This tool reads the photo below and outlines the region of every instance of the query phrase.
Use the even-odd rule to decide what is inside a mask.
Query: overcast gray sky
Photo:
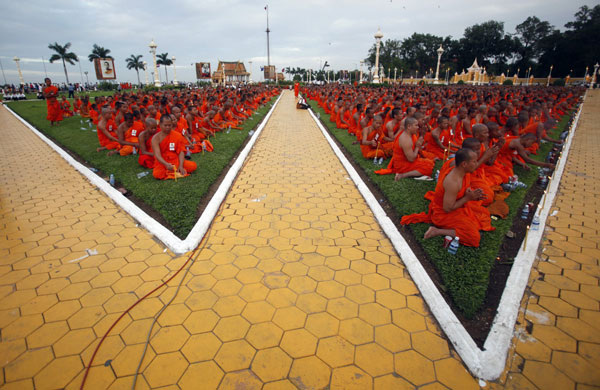
[[[0,0],[0,60],[8,83],[19,83],[14,56],[20,57],[23,75],[26,82],[42,81],[45,74],[42,56],[46,61],[46,72],[56,83],[65,81],[61,63],[47,64],[52,53],[47,44],[72,42],[71,50],[79,56],[82,72],[89,71],[90,82],[96,80],[92,65],[87,59],[94,43],[109,49],[114,57],[118,81],[137,82],[135,71],[126,69],[125,59],[132,54],[143,55],[143,60],[152,63],[148,45],[152,38],[158,44],[157,52],[176,56],[177,80],[196,81],[192,62],[209,62],[215,70],[218,60],[243,61],[248,69],[251,60],[253,80],[261,80],[260,67],[267,63],[265,4],[269,4],[271,62],[279,69],[289,66],[317,69],[326,59],[333,70],[357,68],[374,41],[373,35],[380,26],[385,38],[402,39],[416,32],[446,36],[461,37],[466,27],[492,19],[505,22],[505,32],[513,33],[516,25],[533,15],[562,29],[582,5],[594,6],[595,2],[576,0],[506,0],[502,1],[416,0],[320,0],[281,0],[275,1],[253,0],[173,0],[169,1],[141,0],[57,0],[50,2],[46,0],[11,1]],[[70,80],[76,83],[86,79],[77,65],[67,65]],[[173,79],[173,68],[169,66],[169,80]],[[164,82],[164,67],[159,70]],[[144,75],[141,71],[140,78],[144,83]]]

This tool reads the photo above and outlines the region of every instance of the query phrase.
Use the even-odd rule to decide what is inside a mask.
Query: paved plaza
[[[600,126],[600,92],[594,91],[588,94],[547,229],[523,302],[505,371],[497,382],[481,382],[471,376],[433,318],[397,253],[308,112],[296,109],[293,93],[286,90],[228,194],[187,274],[183,272],[128,313],[104,340],[88,376],[85,389],[130,389],[153,317],[170,300],[181,282],[179,293],[157,321],[135,389],[447,389],[543,389],[591,389],[600,387],[600,172]],[[79,389],[88,362],[101,337],[121,313],[181,267],[190,254],[175,256],[5,109],[0,107],[0,384],[2,389]]]

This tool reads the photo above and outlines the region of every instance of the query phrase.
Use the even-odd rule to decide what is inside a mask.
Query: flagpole
[[[43,65],[46,78],[48,77],[46,68],[45,63],[44,57],[42,55],[41,59],[42,57],[42,61]]]
[[[6,78],[3,67],[0,59],[0,69],[2,70],[3,80],[4,78],[4,83],[5,85],[8,84]]]
[[[270,52],[269,35],[270,31],[269,27],[268,10],[268,4],[267,6],[266,4],[265,9],[267,13],[267,27],[266,31],[267,35],[267,49],[268,63],[268,67],[270,73]]]

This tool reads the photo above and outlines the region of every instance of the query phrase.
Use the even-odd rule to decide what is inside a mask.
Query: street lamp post
[[[394,84],[396,83],[397,79],[397,69],[395,66],[394,71]]]
[[[448,85],[449,83],[449,66],[446,70],[445,80],[445,84]]]
[[[157,88],[161,86],[161,84],[158,77],[158,72],[156,58],[156,53],[157,45],[154,41],[153,39],[152,39],[149,45],[150,51],[153,57],[153,63],[154,69],[153,76],[154,80],[154,84]]]
[[[551,65],[550,68],[549,74],[547,80],[547,85],[545,86],[549,86],[551,78],[552,71],[553,67],[553,65]]]
[[[592,89],[594,84],[596,83],[597,77],[598,69],[600,66],[597,62],[594,66],[594,73],[592,77],[590,85],[590,89]]]
[[[589,67],[587,65],[585,69],[584,80],[583,78],[584,84],[587,80],[588,72]]]
[[[174,85],[178,85],[177,77],[176,72],[176,57],[174,56],[173,55],[171,59],[173,63],[174,73],[174,79],[173,83]]]
[[[401,77],[400,78],[402,83],[403,77],[403,68],[401,68]]]
[[[385,76],[384,71],[383,65],[380,65],[379,72],[379,79],[381,83],[382,83]]]
[[[441,57],[444,51],[441,44],[440,43],[440,47],[437,50],[438,57],[437,61],[436,72],[434,83],[434,84],[438,84],[439,82],[439,72]]]
[[[363,75],[363,67],[364,61],[362,60],[360,60],[360,73],[358,82],[359,84],[362,83]]]
[[[531,72],[531,67],[528,68],[527,77],[527,85],[529,85],[529,81]]]
[[[391,75],[391,70],[388,66],[388,74],[387,72],[388,82],[389,82]]]
[[[20,58],[19,58],[15,56],[13,59],[14,60],[16,64],[21,85],[25,84],[22,74],[20,66]]]
[[[89,84],[88,71],[85,71],[84,73],[86,77],[86,86]]]
[[[250,83],[254,82],[252,80],[252,61],[249,61],[250,72],[248,73],[250,73],[249,78],[249,83]]]
[[[379,27],[378,30],[375,34],[374,37],[376,40],[376,57],[375,62],[373,83],[378,84],[379,82],[379,77],[378,73],[379,67],[379,52],[381,40],[383,37],[383,35]]]
[[[146,61],[142,61],[144,62],[142,63],[144,68],[145,78],[145,85],[148,85],[149,83],[148,76],[148,72],[147,65],[148,65]]]

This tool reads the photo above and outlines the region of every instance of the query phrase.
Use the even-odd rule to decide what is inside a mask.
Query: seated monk
[[[82,101],[80,97],[78,95],[74,102],[73,106],[73,110],[75,114],[79,114],[81,113]]]
[[[89,98],[86,96],[85,96],[82,101],[82,103],[80,109],[80,114],[82,118],[89,118],[90,116],[90,107]]]
[[[124,122],[120,124],[117,128],[117,137],[121,146],[119,153],[122,157],[134,153],[134,150],[138,148],[139,144],[139,134],[143,131],[143,127],[141,126],[141,122],[134,122],[134,118],[133,114],[129,113],[125,113],[123,117],[124,117]]]
[[[63,117],[72,117],[73,113],[71,109],[71,105],[67,98],[63,95],[61,99],[60,105],[62,112]]]
[[[476,153],[466,148],[462,148],[455,154],[455,167],[449,171],[441,173],[427,213],[413,214],[402,217],[401,223],[406,224],[422,222],[433,224],[424,235],[424,239],[441,236],[459,237],[460,243],[466,246],[479,247],[480,241],[480,231],[491,231],[496,229],[491,226],[490,212],[476,202],[484,197],[483,190],[471,188],[471,173],[476,169],[478,162]]]
[[[154,165],[155,158],[153,153],[151,141],[153,136],[157,133],[157,121],[152,118],[145,118],[145,130],[139,135],[138,140],[138,146],[139,152],[138,163],[143,167],[152,169]]]
[[[393,146],[393,154],[389,167],[395,175],[395,181],[404,178],[416,177],[421,180],[432,180],[431,175],[433,171],[434,161],[420,157],[419,155],[424,143],[424,138],[418,135],[418,120],[413,117],[406,117],[404,124],[404,130],[399,135]]]
[[[362,137],[360,146],[363,156],[367,159],[385,157],[386,153],[381,143],[382,142],[381,129],[383,122],[381,116],[377,115],[373,117],[373,121],[371,125],[366,127],[362,130]]]
[[[385,129],[383,141],[386,142],[394,142],[400,131],[400,125],[403,115],[401,108],[394,108],[389,115],[391,119],[384,125]]]
[[[172,115],[174,116],[175,124],[175,128],[174,130],[182,135],[186,142],[186,150],[192,153],[198,153],[202,151],[202,148],[200,144],[196,144],[194,139],[190,137],[188,126],[188,122],[182,114],[181,109],[179,105],[175,105],[171,110]]]
[[[483,194],[481,201],[483,206],[487,206],[494,201],[494,184],[490,181],[486,175],[486,162],[492,157],[498,154],[499,149],[498,145],[492,148],[485,148],[482,142],[477,138],[476,133],[483,131],[480,127],[478,131],[478,126],[486,126],[482,124],[477,124],[472,127],[473,135],[476,137],[466,138],[463,142],[463,148],[467,148],[473,150],[477,156],[477,165],[471,174],[471,186],[482,190]]]
[[[98,124],[99,120],[99,114],[98,110],[99,108],[96,103],[92,103],[94,104],[91,104],[89,114],[90,114],[90,118],[93,124],[96,125]]]
[[[115,132],[116,130],[116,126],[112,117],[112,113],[110,107],[103,107],[98,121],[97,128],[97,135],[99,140],[100,146],[97,150],[97,152],[104,150],[110,150],[109,155],[116,153],[121,147],[119,141]]]
[[[446,159],[446,151],[449,146],[451,136],[448,117],[444,116],[439,116],[437,119],[437,127],[430,132],[426,133],[424,137],[425,143],[425,150],[439,159]]]
[[[185,160],[185,153],[186,141],[180,133],[173,131],[174,125],[174,118],[168,114],[161,116],[160,123],[161,131],[153,137],[151,143],[155,158],[153,172],[153,176],[158,180],[174,179],[187,176],[198,168],[196,162]]]
[[[537,166],[549,168],[555,168],[554,164],[537,161],[529,157],[527,150],[536,141],[536,136],[531,133],[525,133],[518,137],[507,137],[507,141],[500,151],[498,157],[499,162],[505,165],[511,176],[514,176],[513,168],[513,164],[517,164],[527,171],[531,170],[531,167],[527,164],[532,164]]]
[[[210,137],[211,133],[210,131],[203,127],[203,121],[199,114],[198,107],[196,106],[192,106],[190,111],[186,117],[186,122],[187,120],[190,136],[191,138],[197,142],[199,142]]]

